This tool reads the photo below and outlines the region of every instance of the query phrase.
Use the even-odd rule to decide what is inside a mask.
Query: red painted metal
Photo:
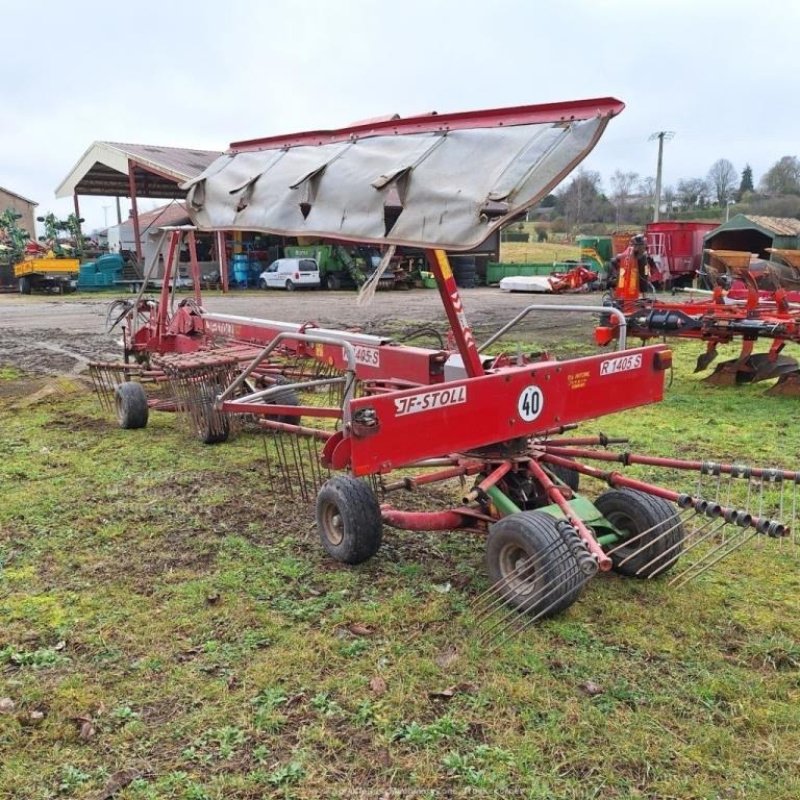
[[[562,464],[563,458],[588,459],[621,463],[626,465],[635,464],[708,473],[712,470],[716,473],[739,476],[746,470],[748,475],[754,478],[776,479],[777,476],[782,480],[793,481],[797,473],[793,471],[747,467],[741,465],[692,460],[677,459],[651,456],[626,452],[620,453],[546,444],[545,462],[549,460],[549,454],[560,456]]]
[[[193,287],[195,301],[200,304],[202,300],[200,282],[201,284],[201,278],[197,253],[195,230],[189,230],[187,236],[190,259],[190,270]]]
[[[235,153],[257,150],[277,149],[311,145],[315,146],[372,136],[389,134],[402,135],[430,132],[439,132],[529,124],[591,119],[597,117],[614,117],[625,108],[625,104],[616,98],[604,97],[575,101],[443,114],[432,113],[405,118],[359,123],[340,129],[316,131],[239,141],[231,144],[230,150]]]
[[[352,400],[351,409],[354,417],[363,412],[374,412],[380,435],[363,436],[351,435],[351,469],[357,476],[387,471],[427,457],[469,450],[532,435],[564,423],[588,419],[661,400],[663,396],[664,373],[654,367],[655,354],[666,349],[661,344],[629,350],[623,354],[592,356],[565,362],[544,362],[506,369],[494,374],[427,387]],[[527,422],[520,414],[526,396],[535,407],[528,408],[534,418]],[[420,437],[421,429],[429,433]]]
[[[233,401],[224,401],[221,408],[225,412],[234,414],[238,413],[275,416],[301,416],[321,418],[342,418],[342,409],[338,407],[331,407],[288,405],[268,404],[255,402],[251,403],[241,403]]]
[[[651,252],[655,252],[653,246],[663,237],[663,256],[666,260],[672,278],[687,276],[697,272],[700,268],[702,260],[705,235],[717,227],[719,223],[698,221],[661,221],[648,223],[645,228]]]
[[[434,512],[424,512],[404,511],[388,506],[381,506],[381,514],[383,522],[394,527],[405,530],[420,531],[447,531],[463,529],[474,529],[476,525],[473,517],[460,514],[457,510],[453,510]]]
[[[129,189],[132,211],[132,220],[135,243],[135,251],[138,264],[142,265],[142,255],[137,197],[135,173],[135,162],[129,159],[128,162],[128,177]]]
[[[165,260],[159,303],[157,328],[156,333],[156,344],[159,348],[163,345],[169,322],[168,318],[169,306],[170,280],[173,274],[173,269],[177,272],[176,266],[181,235],[179,231],[171,231],[169,237],[168,254]]]
[[[528,465],[528,469],[545,491],[549,499],[553,501],[576,530],[589,551],[595,556],[600,570],[606,572],[611,570],[613,565],[611,559],[605,554],[589,529],[573,511],[559,487],[555,485],[547,474],[536,461],[531,460]]]
[[[463,361],[467,374],[471,377],[476,377],[484,374],[484,372],[473,334],[467,322],[457,285],[445,251],[440,250],[426,252],[427,258],[431,271],[435,276],[437,285],[459,353]]]

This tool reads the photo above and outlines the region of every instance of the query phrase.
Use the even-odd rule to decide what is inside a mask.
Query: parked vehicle
[[[77,288],[80,262],[75,258],[48,258],[30,258],[22,261],[14,266],[14,275],[18,281],[19,293],[24,294],[30,294],[34,290],[49,291],[61,294],[73,291]]]
[[[261,289],[278,288],[284,288],[290,291],[299,288],[318,288],[321,284],[319,268],[316,260],[309,258],[282,258],[275,261],[265,270],[260,274],[258,284]]]

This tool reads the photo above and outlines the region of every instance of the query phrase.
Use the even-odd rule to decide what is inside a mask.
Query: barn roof
[[[791,237],[800,236],[800,220],[793,218],[774,217],[744,214],[738,214],[708,233],[706,238],[710,239],[723,232],[727,231],[755,229],[770,237],[778,236],[785,237]]]
[[[15,197],[32,206],[36,206],[39,204],[37,202],[29,199],[15,192],[4,187],[0,186],[0,191],[8,195]]]
[[[144,197],[184,199],[185,193],[178,185],[194,178],[205,170],[222,153],[213,151],[150,145],[97,141],[91,145],[57,188],[55,193],[57,198],[68,197],[73,194],[103,196],[129,196],[128,164],[133,162],[137,196]]]

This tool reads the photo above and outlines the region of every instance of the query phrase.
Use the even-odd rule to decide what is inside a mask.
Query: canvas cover
[[[506,124],[446,130],[439,117],[439,129],[400,134],[378,126],[363,134],[328,142],[271,147],[267,139],[263,148],[223,154],[195,179],[186,183],[188,207],[194,223],[199,229],[257,231],[284,236],[315,237],[462,251],[479,246],[494,230],[518,216],[552,190],[592,150],[613,114],[597,111],[583,119],[558,119],[517,124],[518,116]]]

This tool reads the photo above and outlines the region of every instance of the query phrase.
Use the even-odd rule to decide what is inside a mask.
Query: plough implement
[[[273,488],[314,501],[321,544],[332,557],[349,565],[365,562],[380,550],[384,526],[420,531],[466,531],[484,536],[491,587],[474,602],[487,642],[500,643],[514,630],[569,607],[596,573],[610,571],[651,580],[671,570],[679,583],[700,574],[753,539],[786,539],[799,477],[795,472],[641,456],[611,449],[627,440],[573,434],[578,422],[660,401],[672,358],[665,344],[627,348],[625,314],[615,308],[588,309],[615,318],[619,350],[560,362],[546,355],[507,354],[499,350],[501,338],[538,306],[529,306],[479,347],[467,321],[445,250],[468,249],[550,191],[591,149],[610,118],[624,108],[616,99],[391,121],[339,131],[297,135],[236,146],[193,183],[188,199],[198,225],[208,229],[242,229],[423,247],[450,325],[455,351],[408,346],[363,333],[212,313],[203,308],[199,295],[174,307],[166,284],[158,303],[142,299],[114,313],[125,330],[126,363],[93,365],[100,397],[116,407],[122,427],[143,427],[149,408],[181,409],[203,442],[221,443],[240,425],[256,422],[267,435],[267,469]],[[688,491],[670,490],[645,479],[656,469],[696,475],[696,485]],[[438,509],[406,510],[392,499],[438,487]],[[579,488],[586,480],[609,487],[592,501]],[[167,267],[172,269],[178,238],[194,232],[177,230]]]
[[[638,274],[634,264],[623,264],[613,299],[614,305],[624,311],[628,324],[628,333],[645,341],[654,338],[673,337],[698,340],[706,343],[706,350],[697,358],[696,373],[706,369],[718,358],[718,346],[741,340],[739,357],[718,364],[707,380],[715,385],[734,385],[778,378],[776,384],[766,393],[796,396],[800,391],[800,371],[797,360],[782,353],[788,343],[800,343],[800,304],[796,303],[797,291],[788,291],[776,282],[770,290],[764,289],[751,270],[751,254],[745,251],[706,251],[710,259],[709,273],[717,285],[701,300],[666,302],[641,296]],[[784,255],[792,251],[775,251],[785,259],[783,270],[769,262],[759,261],[760,265],[769,265],[768,272],[773,278],[780,272],[794,272],[796,255]],[[614,334],[608,327],[598,330],[598,344],[607,343]],[[769,351],[755,354],[755,346],[759,339],[771,340]],[[732,288],[726,291],[720,284],[721,275]]]

